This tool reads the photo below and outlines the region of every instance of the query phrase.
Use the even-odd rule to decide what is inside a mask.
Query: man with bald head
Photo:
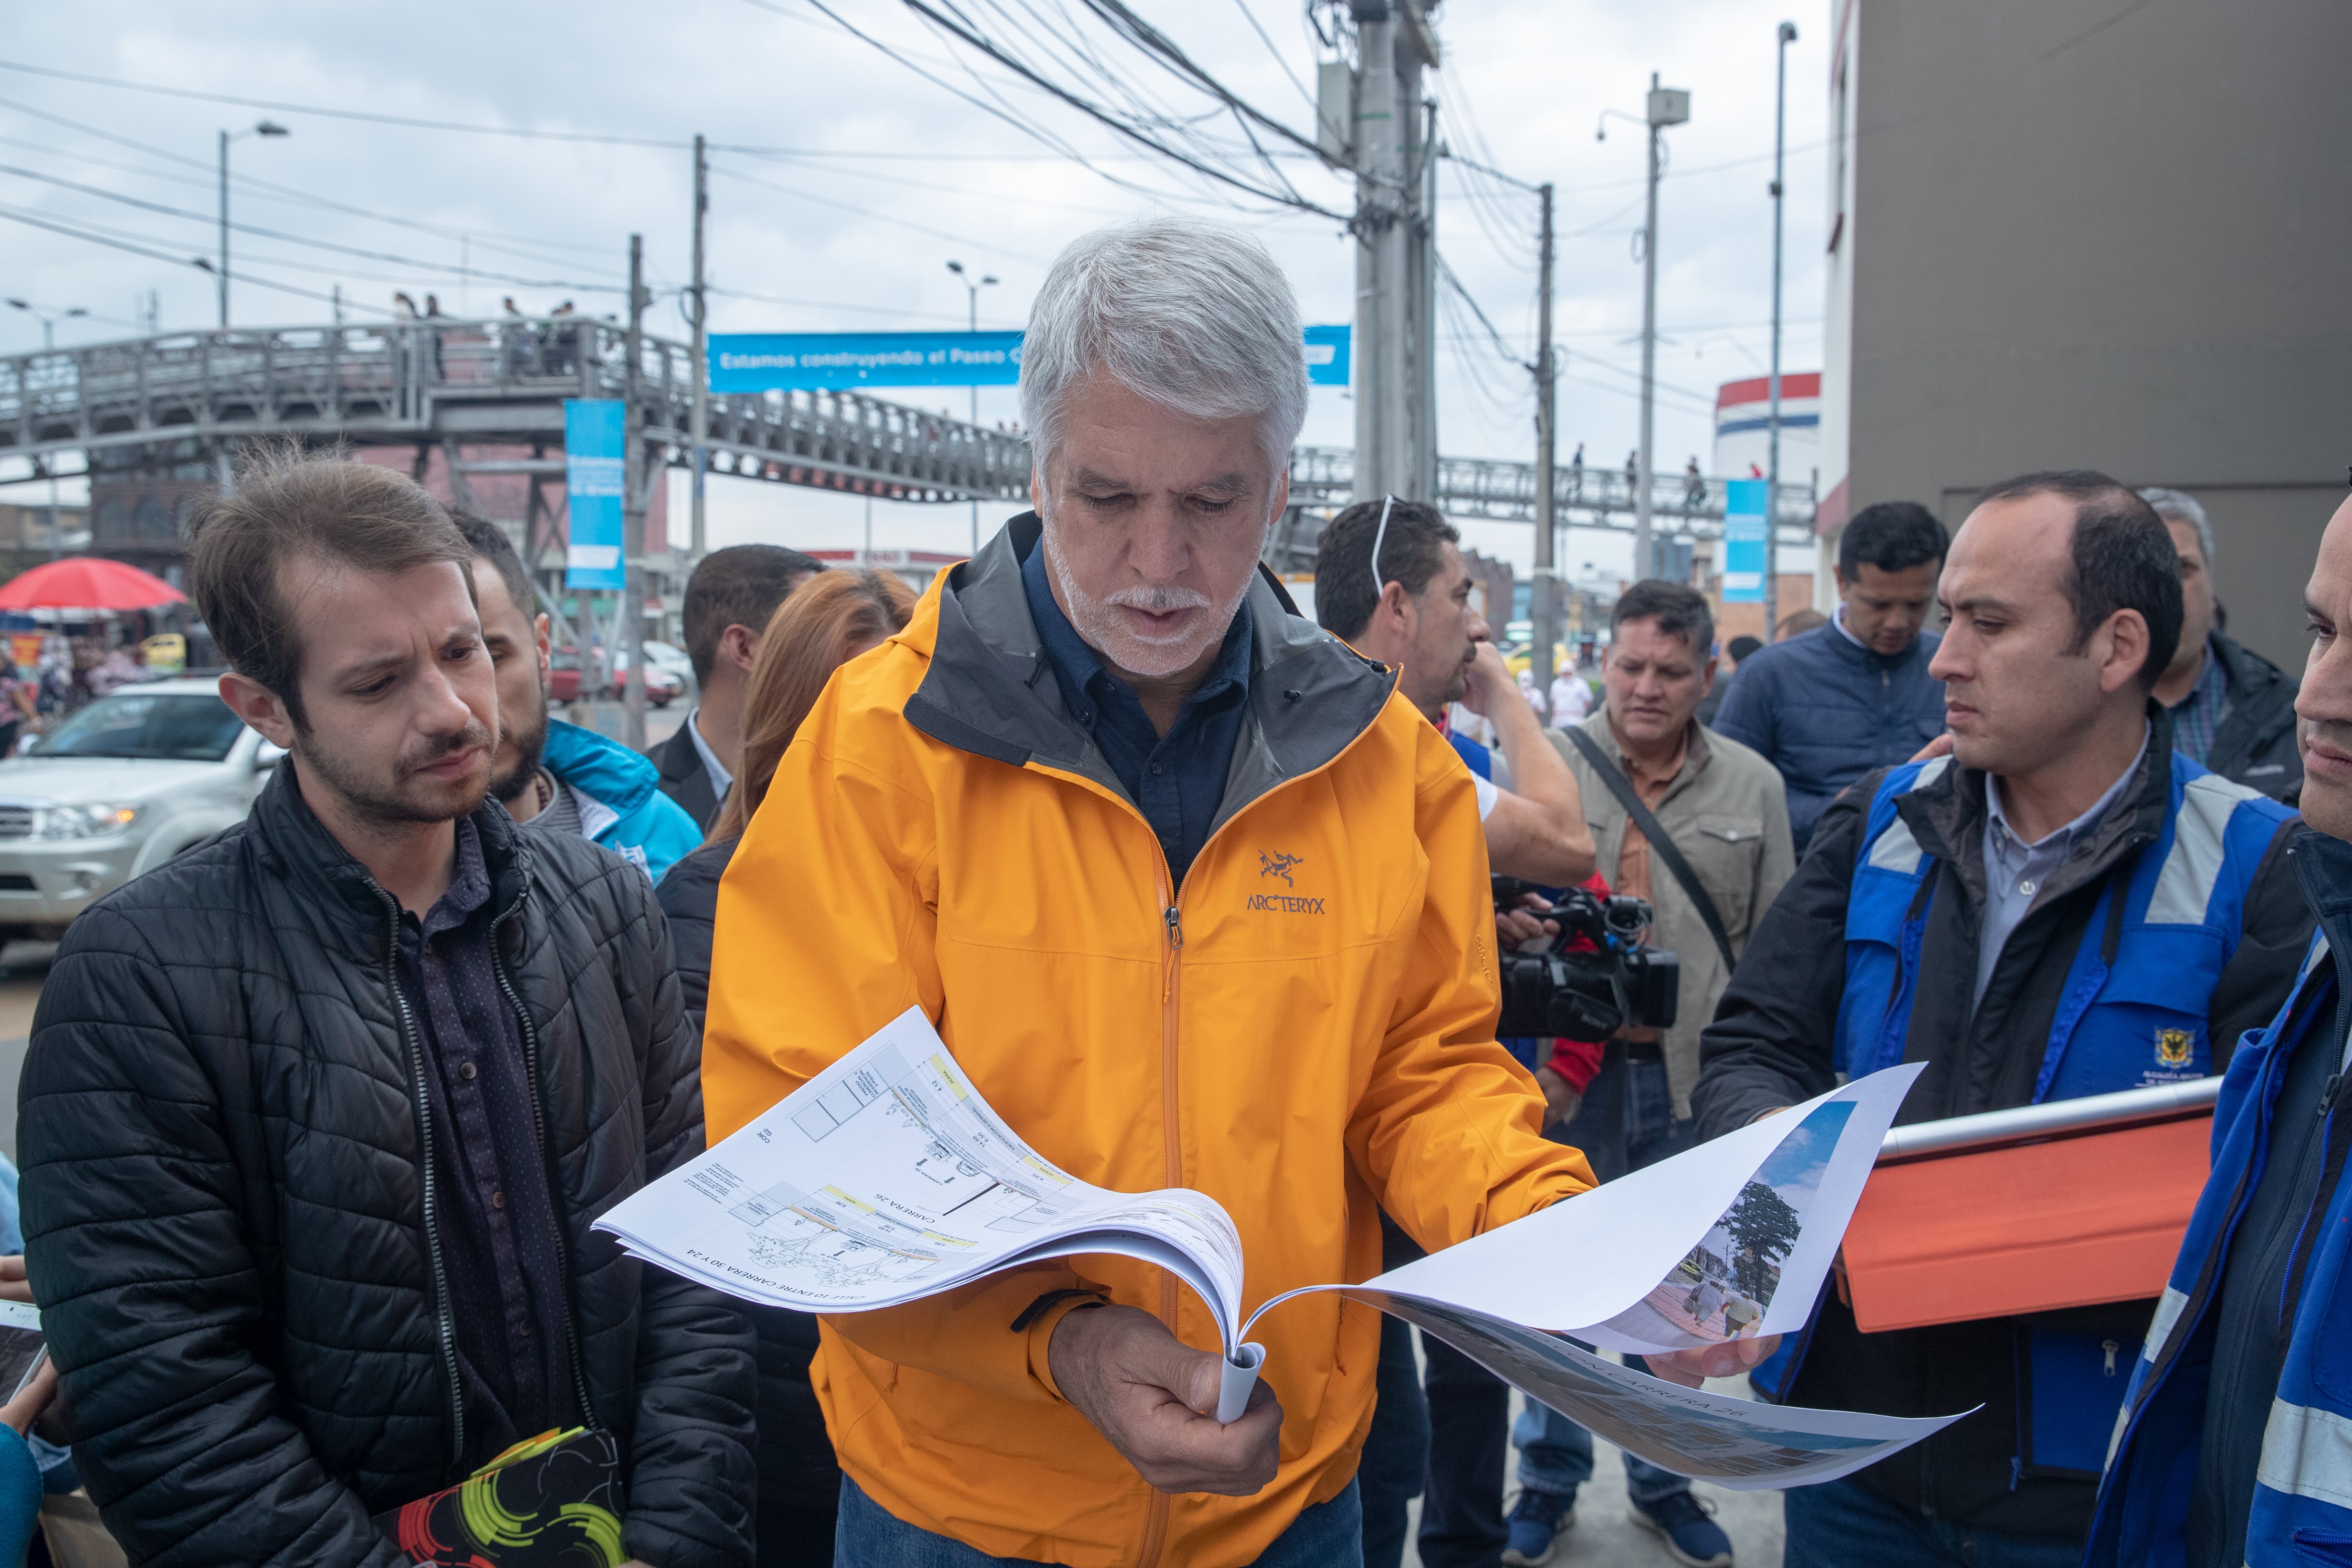
[[[2179,555],[2148,503],[2104,474],[2031,474],[1985,491],[1953,541],[1937,594],[1948,620],[1931,668],[1945,687],[1949,752],[1866,776],[1823,812],[1807,857],[1757,931],[1702,1043],[1703,1074],[1693,1100],[1701,1136],[1712,1136],[1801,1101],[1835,1080],[1907,1061],[1926,1064],[1897,1120],[1913,1122],[2189,1079],[2224,1069],[2240,1033],[2271,1016],[2302,962],[2312,919],[2284,861],[2295,824],[2288,809],[2174,752],[2170,712],[2152,697],[2183,626]],[[1916,1416],[1979,1407],[1900,1459],[1785,1495],[1789,1568],[1837,1563],[2069,1565],[2078,1560],[2124,1385],[2115,1349],[2138,1342],[2154,1310],[2150,1301],[1867,1334],[1832,1293],[1789,1353],[1759,1369],[1759,1383],[1790,1403]]]
[[[2266,1028],[2247,1034],[2231,1061],[2215,1113],[2212,1168],[2131,1382],[2087,1562],[2191,1567],[2315,1562],[2311,1547],[2352,1534],[2344,1434],[2352,1428],[2352,1355],[2341,1282],[2352,1231],[2352,1191],[2340,1181],[2352,1120],[2342,1102],[2347,1044],[2344,1000],[2352,987],[2352,500],[2328,523],[2305,596],[2312,644],[2294,708],[2303,773],[2303,829],[2292,847],[2296,879],[2320,920],[2294,991]]]

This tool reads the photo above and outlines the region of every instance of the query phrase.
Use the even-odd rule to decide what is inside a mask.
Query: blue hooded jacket
[[[583,836],[639,866],[657,883],[674,862],[700,846],[704,837],[690,815],[659,791],[659,769],[652,760],[588,729],[550,719],[541,763],[559,783],[573,792],[581,811]]]

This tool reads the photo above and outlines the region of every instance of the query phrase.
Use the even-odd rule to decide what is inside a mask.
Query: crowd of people
[[[890,1310],[816,1317],[742,1304],[630,1259],[593,1223],[615,1203],[751,1121],[908,1006],[921,1006],[994,1108],[1062,1169],[1106,1188],[1206,1190],[1240,1227],[1253,1301],[1457,1244],[1894,1062],[1923,1062],[1906,1123],[2224,1073],[2212,1176],[2163,1299],[1872,1334],[1831,1289],[1806,1330],[1648,1358],[1677,1384],[1746,1374],[1761,1398],[1897,1415],[1970,1414],[1895,1459],[1785,1496],[1788,1564],[2260,1564],[2322,1559],[2344,1535],[2345,1345],[2331,1309],[2351,1226],[2338,1126],[2352,856],[2352,505],[2327,525],[2307,595],[2315,647],[2301,686],[2221,632],[2213,525],[2191,498],[2083,471],[2031,474],[1986,490],[1954,531],[1908,502],[1859,511],[1839,540],[1833,616],[1720,648],[1706,599],[1681,583],[1637,581],[1616,600],[1594,709],[1528,701],[1492,642],[1453,527],[1429,505],[1387,497],[1345,509],[1321,534],[1312,622],[1259,563],[1307,402],[1293,294],[1256,241],[1215,223],[1158,218],[1078,239],[1040,289],[1020,372],[1037,503],[926,591],[765,544],[713,552],[688,582],[683,619],[699,696],[676,736],[643,756],[550,716],[548,620],[506,534],[385,468],[292,452],[262,458],[195,518],[190,574],[236,714],[286,752],[244,823],[99,900],[67,933],[40,1000],[21,1089],[22,1265],[0,1257],[0,1293],[37,1297],[56,1374],[56,1458],[137,1563],[482,1563],[577,1531],[583,1561],[655,1564],[1394,1566],[1417,1495],[1425,1565],[1546,1563],[1595,1472],[1594,1437],[1436,1342],[1338,1296],[1309,1296],[1265,1321],[1265,1370],[1239,1420],[1217,1423],[1218,1337],[1203,1303],[1137,1258],[1056,1258]],[[1640,898],[1680,966],[1674,1022],[1590,1040],[1497,1037],[1496,951],[1552,942],[1551,900],[1578,886]],[[493,1542],[474,1557],[418,1524],[422,1500],[578,1428],[596,1502],[461,1509]],[[1675,1563],[1729,1565],[1734,1545],[1686,1479],[1627,1456],[1630,1513]],[[0,1435],[0,1527],[43,1459]],[[1691,1302],[1731,1318],[1732,1292],[1701,1274]],[[1448,724],[1459,704],[1492,725],[1491,748]],[[21,1435],[48,1385],[0,1410]]]

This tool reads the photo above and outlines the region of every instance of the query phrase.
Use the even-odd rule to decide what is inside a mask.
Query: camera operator
[[[1541,723],[1520,696],[1471,597],[1475,583],[1462,558],[1457,530],[1428,504],[1387,497],[1349,506],[1326,525],[1318,542],[1314,604],[1318,622],[1365,657],[1399,667],[1398,693],[1444,731],[1447,705],[1458,700],[1491,720],[1499,732],[1501,758],[1467,736],[1446,734],[1472,773],[1491,868],[1549,888],[1571,886],[1592,875],[1593,845],[1571,773],[1544,742]],[[1500,1503],[1508,1388],[1483,1369],[1434,1339],[1423,1342],[1429,1368],[1425,1405],[1408,1326],[1384,1317],[1375,1415],[1361,1467],[1366,1568],[1394,1568],[1402,1557],[1408,1500],[1430,1482],[1419,1542],[1424,1568],[1491,1563],[1501,1538]],[[1498,947],[1506,952],[1548,934],[1536,913],[1512,909],[1497,911]],[[1422,1255],[1396,1226],[1383,1223],[1384,1267],[1396,1267]],[[1504,1041],[1530,1068],[1537,1041]]]
[[[1663,1029],[1633,1023],[1616,1032],[1575,1116],[1552,1135],[1585,1149],[1603,1182],[1675,1154],[1695,1142],[1689,1100],[1698,1078],[1698,1039],[1753,929],[1794,868],[1785,792],[1779,773],[1755,751],[1707,731],[1695,718],[1715,676],[1713,620],[1704,596],[1689,586],[1655,579],[1634,583],[1616,602],[1605,668],[1603,710],[1554,739],[1573,772],[1615,893],[1653,905],[1652,944],[1678,955],[1679,974],[1673,1024]],[[1530,1403],[1516,1426],[1522,1490],[1509,1518],[1506,1565],[1544,1563],[1571,1520],[1575,1492],[1594,1468],[1591,1436],[1557,1413]],[[1733,1562],[1729,1540],[1690,1496],[1688,1480],[1625,1456],[1633,1518],[1665,1539],[1679,1563],[1721,1565]],[[1562,1088],[1549,1063],[1538,1070],[1550,1099]]]

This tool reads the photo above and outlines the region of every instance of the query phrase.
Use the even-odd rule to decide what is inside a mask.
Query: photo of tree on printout
[[[1729,1341],[1754,1332],[1777,1293],[1782,1265],[1796,1247],[1823,1173],[1853,1107],[1852,1101],[1834,1101],[1818,1107],[1767,1159],[1706,1235],[1643,1300],[1609,1321],[1609,1328],[1649,1342],[1679,1346]]]

